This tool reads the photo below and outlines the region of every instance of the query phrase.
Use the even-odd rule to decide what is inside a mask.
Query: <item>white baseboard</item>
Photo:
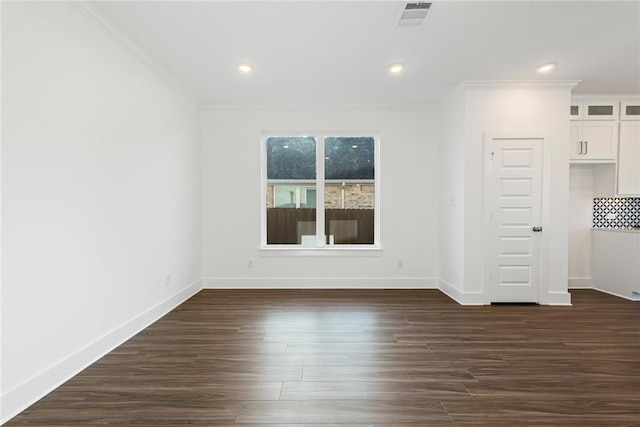
[[[407,278],[339,278],[335,277],[327,278],[231,278],[209,277],[203,279],[203,289],[210,289],[438,289],[461,305],[485,305],[483,293],[464,293],[446,282],[435,278],[417,278],[413,277]]]
[[[153,323],[202,289],[201,281],[198,280],[171,296],[93,341],[36,375],[7,391],[1,397],[1,405],[0,424],[3,424],[68,380],[127,340]]]
[[[593,282],[591,277],[568,277],[568,289],[593,289]]]
[[[455,301],[462,305],[486,305],[484,300],[485,298],[483,293],[466,293],[460,290],[456,287],[449,283],[441,279],[439,281],[439,290],[448,296]]]
[[[545,305],[564,306],[571,306],[571,294],[568,292],[550,292],[546,294],[546,298]]]
[[[627,296],[619,294],[609,291],[599,288],[595,287],[593,289],[600,292],[608,294],[614,296],[622,298],[630,301],[634,301],[632,297],[632,295]]]
[[[316,278],[309,277],[295,278],[243,277],[245,278],[208,277],[203,279],[203,289],[210,289],[438,289],[438,280],[434,278],[404,277],[400,278],[356,277],[338,277]]]
[[[464,292],[444,280],[440,279],[439,282],[439,289],[445,294],[457,302],[462,305],[489,305],[484,294],[485,293],[472,292],[474,293]],[[547,293],[545,301],[541,301],[541,304],[546,305],[554,305],[571,306],[571,295],[567,292],[562,292],[558,293]]]

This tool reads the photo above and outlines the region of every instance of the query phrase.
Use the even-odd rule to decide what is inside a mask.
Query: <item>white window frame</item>
[[[267,255],[349,255],[364,256],[381,254],[381,195],[380,140],[378,132],[310,132],[274,132],[270,131],[262,133],[260,140],[261,165],[260,170],[261,194],[260,202],[261,222],[261,234],[260,249],[262,254]],[[270,137],[312,137],[316,139],[316,234],[316,246],[312,246],[273,244],[267,245],[267,225],[266,221],[267,207],[267,171],[266,140]],[[325,185],[324,168],[324,140],[330,137],[371,137],[374,141],[374,186],[375,190],[374,207],[374,243],[369,245],[361,244],[349,244],[331,245],[326,243],[325,229],[324,190]]]

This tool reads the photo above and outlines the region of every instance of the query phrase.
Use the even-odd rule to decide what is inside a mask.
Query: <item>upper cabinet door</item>
[[[570,107],[570,120],[617,120],[619,116],[620,101],[592,101],[572,100]]]
[[[570,131],[570,160],[575,163],[612,163],[616,161],[618,152],[618,121],[594,121],[577,121],[571,122]]]
[[[618,148],[618,122],[614,121],[593,122],[583,121],[581,141],[583,142],[583,159],[604,160],[616,160]]]
[[[617,101],[584,101],[583,103],[582,120],[617,120],[619,117],[619,107],[620,103]]]
[[[636,101],[625,101],[621,102],[620,115],[620,120],[640,120],[640,100]]]
[[[570,107],[570,119],[573,120],[583,120],[583,104],[585,104],[581,101],[572,101]]]
[[[570,127],[570,160],[583,160],[584,144],[582,138],[582,122],[571,122]]]

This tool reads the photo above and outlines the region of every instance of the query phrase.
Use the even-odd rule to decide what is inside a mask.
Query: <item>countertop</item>
[[[593,230],[597,231],[612,232],[633,233],[640,233],[640,228],[627,227],[621,228],[608,228],[594,227]]]

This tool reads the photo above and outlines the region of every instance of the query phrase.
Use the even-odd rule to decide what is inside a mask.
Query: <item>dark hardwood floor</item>
[[[406,427],[460,425],[503,426],[640,426],[640,304],[592,291],[573,291],[573,307],[553,307],[529,305],[460,306],[438,291],[307,290],[257,291],[220,291],[206,289],[14,418],[7,426],[31,425],[64,426],[111,424],[135,426],[160,426],[190,424],[214,426],[298,426]]]

